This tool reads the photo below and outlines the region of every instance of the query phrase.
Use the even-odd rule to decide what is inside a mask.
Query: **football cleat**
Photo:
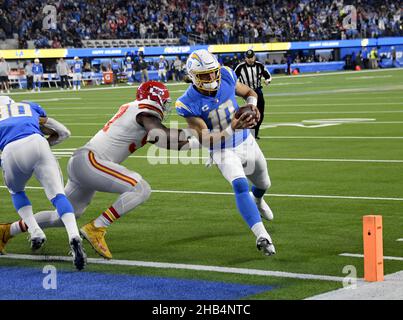
[[[40,249],[46,241],[46,236],[42,230],[40,229],[35,229],[31,234],[30,232],[29,240],[31,244],[31,249],[35,251],[36,250]]]
[[[112,255],[105,240],[106,231],[106,227],[95,227],[93,219],[93,221],[85,225],[80,229],[80,233],[83,238],[86,239],[97,253],[106,259],[112,259]]]
[[[252,198],[256,204],[262,218],[269,221],[273,220],[274,216],[272,211],[268,205],[263,198],[256,198],[251,191],[250,194]]]
[[[73,257],[73,263],[78,270],[80,270],[84,269],[84,268],[87,263],[87,256],[82,245],[82,241],[81,238],[77,237],[73,238],[70,242],[71,253]]]
[[[272,239],[270,239],[263,237],[259,237],[256,242],[257,249],[260,251],[263,250],[263,252],[266,256],[270,256],[276,254],[275,248],[271,240]]]
[[[7,224],[0,224],[0,255],[2,255],[6,254],[5,249],[5,247],[8,242],[12,237],[10,233],[11,225],[11,223]]]

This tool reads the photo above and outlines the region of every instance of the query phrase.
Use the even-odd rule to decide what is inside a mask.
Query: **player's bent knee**
[[[233,188],[235,193],[238,194],[242,193],[249,192],[249,186],[248,182],[246,178],[238,178],[234,180],[233,179],[232,184]]]
[[[147,181],[143,180],[141,180],[136,186],[136,191],[141,193],[142,200],[145,202],[147,200],[148,200],[151,194],[151,188]]]
[[[66,213],[72,213],[75,211],[74,210],[70,202],[64,194],[57,194],[51,201],[53,205],[56,209],[60,217]]]
[[[19,191],[21,192],[13,193],[12,195],[12,199],[14,206],[17,211],[21,208],[26,206],[30,206],[31,204],[30,200],[29,200],[24,191]]]

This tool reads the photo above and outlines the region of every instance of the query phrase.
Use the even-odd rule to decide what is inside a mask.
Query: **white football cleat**
[[[275,255],[276,253],[276,251],[271,239],[270,240],[270,236],[266,237],[260,236],[262,237],[257,238],[256,243],[257,248],[259,251],[263,250],[263,253],[267,256]]]
[[[33,250],[37,250],[40,249],[45,242],[46,240],[46,236],[42,230],[40,229],[34,229],[30,234],[31,249]]]
[[[250,194],[252,198],[256,204],[262,218],[269,221],[273,220],[274,216],[272,211],[268,205],[263,198],[256,198],[251,191]]]

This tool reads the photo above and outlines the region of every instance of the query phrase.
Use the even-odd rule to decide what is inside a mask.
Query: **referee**
[[[260,113],[260,119],[256,126],[253,128],[255,132],[255,138],[259,139],[258,135],[260,126],[263,121],[264,117],[264,111],[265,103],[263,93],[262,91],[261,78],[264,77],[266,86],[270,83],[272,78],[270,73],[267,71],[262,63],[256,60],[256,56],[253,50],[250,49],[246,51],[245,58],[245,62],[240,63],[235,69],[235,72],[240,82],[248,86],[254,90],[258,94],[258,99],[257,106]]]

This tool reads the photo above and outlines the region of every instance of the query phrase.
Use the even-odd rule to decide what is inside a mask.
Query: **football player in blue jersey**
[[[46,113],[38,104],[30,102],[14,102],[9,96],[0,96],[0,136],[1,164],[5,183],[10,193],[15,208],[21,218],[21,225],[27,226],[30,236],[31,248],[35,250],[40,248],[47,238],[34,217],[31,203],[25,192],[26,184],[33,174],[44,188],[47,197],[56,209],[67,231],[74,262],[77,269],[82,270],[86,263],[86,255],[83,249],[72,205],[65,195],[63,182],[58,163],[51,151],[49,145],[55,145],[68,137],[70,133],[62,124],[51,118],[47,117]],[[47,140],[43,135],[40,126],[44,127],[43,131],[53,132]],[[8,235],[3,234],[3,238],[9,237],[12,230],[8,230]]]
[[[209,148],[212,161],[216,164],[226,180],[232,185],[238,210],[256,237],[256,244],[258,249],[263,251],[265,255],[272,255],[276,252],[271,238],[262,222],[261,217],[269,220],[273,220],[273,213],[263,198],[264,194],[271,184],[265,158],[249,129],[256,124],[260,116],[257,107],[257,94],[249,87],[239,82],[233,70],[227,67],[221,67],[215,56],[203,49],[194,51],[188,58],[186,66],[188,75],[192,83],[184,94],[177,100],[175,105],[177,113],[186,119],[189,127],[189,134],[197,137],[203,146]],[[236,100],[236,95],[245,99],[250,110],[254,112],[255,116],[245,113],[238,115],[239,106]],[[244,125],[241,130],[237,121],[243,119]],[[252,185],[250,191],[248,179]]]
[[[158,75],[159,81],[167,83],[167,71],[169,67],[168,61],[167,61],[163,55],[162,54],[159,58],[158,65]]]
[[[82,62],[79,58],[80,57],[74,57],[74,60],[72,68],[73,74],[73,90],[79,90],[81,89],[82,73],[82,66],[83,68]]]
[[[132,61],[131,57],[127,57],[125,63],[125,71],[127,79],[127,83],[128,85],[132,85],[134,81],[135,71],[133,67],[134,62]]]
[[[32,92],[35,92],[36,89],[38,93],[39,91],[40,93],[41,86],[41,82],[43,78],[43,74],[44,70],[43,71],[43,66],[40,62],[38,58],[34,59],[34,64],[32,65],[33,81],[33,87]]]

